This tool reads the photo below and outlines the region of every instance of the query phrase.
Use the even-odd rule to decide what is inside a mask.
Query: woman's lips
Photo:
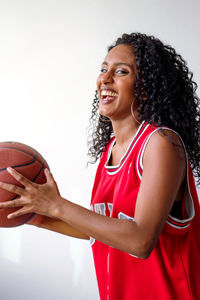
[[[103,104],[108,104],[112,102],[116,99],[116,96],[107,96],[102,98],[101,96],[101,101],[99,101]]]
[[[118,95],[119,94],[114,91],[109,89],[102,89],[101,92],[101,103],[104,104],[108,104],[114,101]]]

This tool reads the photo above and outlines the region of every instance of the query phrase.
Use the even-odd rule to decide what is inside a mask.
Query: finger
[[[51,183],[55,181],[54,180],[53,176],[48,168],[45,168],[44,171],[47,181],[47,183]]]
[[[10,184],[2,182],[0,182],[0,188],[4,189],[10,192],[14,193],[18,195],[25,195],[25,189],[17,186],[15,185]]]
[[[14,169],[10,167],[8,167],[7,170],[16,180],[26,187],[29,187],[33,185],[33,182],[29,180],[29,179],[25,177]]]
[[[44,170],[47,181],[47,184],[52,185],[50,186],[55,187],[58,193],[59,194],[60,194],[56,181],[55,181],[53,176],[51,172],[50,173],[49,169],[45,168]]]
[[[11,214],[8,215],[7,218],[10,219],[21,216],[23,215],[32,212],[30,210],[22,208],[23,209],[20,209]]]
[[[19,199],[9,201],[3,202],[0,203],[0,209],[5,208],[10,208],[19,207],[24,205],[23,201],[19,198]]]

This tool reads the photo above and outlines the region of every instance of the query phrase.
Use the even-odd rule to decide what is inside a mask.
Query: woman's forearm
[[[29,222],[29,224],[42,228],[60,233],[68,236],[83,239],[89,239],[89,237],[71,226],[65,222],[61,220],[55,218],[51,218],[46,216],[38,216],[35,221]],[[37,220],[38,218],[38,222]]]

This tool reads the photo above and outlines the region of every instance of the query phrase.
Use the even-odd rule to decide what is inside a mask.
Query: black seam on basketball
[[[27,154],[33,158],[34,158],[34,155],[31,154],[21,149],[14,147],[4,146],[0,146],[0,148],[9,149],[13,149],[24,153]],[[37,152],[35,150],[32,151]]]
[[[37,161],[36,157],[37,157],[36,155],[35,159],[30,162],[23,164],[11,166],[11,167],[15,169],[15,168],[22,167],[30,165],[36,161]],[[2,171],[5,171],[7,168],[8,167],[0,169],[0,173]]]
[[[14,196],[11,200],[10,198],[11,201],[16,199],[19,195]]]
[[[42,167],[36,175],[32,180],[33,181],[35,181],[37,179],[41,172],[44,168],[45,162],[47,161],[43,160],[42,165]]]
[[[44,164],[42,163],[37,158],[37,151],[32,148],[31,149],[35,152],[35,156],[21,149],[19,149],[15,147],[1,146],[0,147],[0,148],[9,149],[14,149],[14,150],[22,152],[30,156],[36,160],[42,165]]]
[[[25,221],[23,221],[23,223],[18,226],[26,224],[33,216],[35,213],[31,213],[30,216],[29,215]]]

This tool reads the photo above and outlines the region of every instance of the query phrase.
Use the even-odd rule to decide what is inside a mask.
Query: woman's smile
[[[112,90],[108,88],[101,88],[101,92],[100,93],[101,97],[100,98],[100,102],[103,104],[109,104],[111,102],[115,101],[118,95],[118,93],[113,90]]]

